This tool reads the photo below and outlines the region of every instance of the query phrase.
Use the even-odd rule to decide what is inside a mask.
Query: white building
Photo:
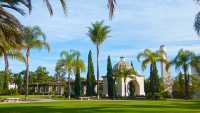
[[[18,88],[17,83],[16,85],[13,81],[13,83],[9,83],[8,86],[9,91],[11,89],[17,89]]]
[[[122,77],[116,78],[115,86],[116,90],[116,96],[120,97],[133,95],[138,96],[145,96],[144,87],[144,77],[139,75],[130,75],[126,78],[126,82],[124,82],[124,78]],[[117,71],[123,69],[128,69],[126,70],[132,69],[132,66],[122,58],[121,59],[118,63],[114,65],[113,70],[113,71]],[[107,78],[105,75],[103,78],[104,85],[103,88],[103,94],[104,96],[108,96],[108,91]],[[134,92],[134,94],[130,94],[132,93],[133,90]],[[126,92],[125,90],[126,88]]]

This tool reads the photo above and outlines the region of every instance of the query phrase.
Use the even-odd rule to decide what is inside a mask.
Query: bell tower
[[[172,89],[173,81],[170,70],[166,70],[166,64],[162,62],[161,63],[161,75],[163,82],[164,87],[164,91],[169,92],[167,93],[172,94]],[[168,60],[166,52],[166,49],[164,45],[161,45],[159,50],[160,56],[161,54],[164,59]]]

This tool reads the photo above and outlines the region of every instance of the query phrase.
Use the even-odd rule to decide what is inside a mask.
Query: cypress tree
[[[152,66],[149,68],[151,68],[150,71],[150,85],[149,83],[150,91],[150,95],[152,99],[156,99],[157,97],[157,95],[156,94],[160,92],[160,88],[159,90],[160,86],[160,84],[159,79],[157,67],[155,63],[150,65]]]
[[[114,94],[113,89],[113,85],[114,87],[113,80],[113,76],[112,69],[112,65],[110,56],[108,56],[107,63],[107,76],[108,90],[108,95],[109,97],[113,97],[113,92]]]
[[[80,68],[78,67],[76,67],[75,80],[75,96],[77,97],[81,96],[81,83],[80,72]]]
[[[92,53],[90,49],[88,56],[88,66],[87,70],[88,68],[87,76],[86,85],[87,83],[86,94],[88,96],[94,96],[95,94],[94,90],[95,86],[95,81],[94,68],[92,58]]]

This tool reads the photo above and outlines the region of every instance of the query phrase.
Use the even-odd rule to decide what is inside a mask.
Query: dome
[[[124,60],[124,57],[120,57],[121,60],[117,63],[114,65],[113,70],[113,71],[117,71],[125,69],[130,70],[128,69],[132,69],[132,67],[129,63]]]

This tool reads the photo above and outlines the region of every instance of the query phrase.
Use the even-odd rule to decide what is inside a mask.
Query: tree
[[[142,66],[141,64],[142,70],[145,70],[148,64],[150,64],[150,77],[149,84],[147,89],[149,89],[149,94],[146,94],[150,97],[155,99],[156,95],[156,94],[160,92],[159,89],[160,86],[159,81],[159,77],[158,75],[157,64],[155,63],[159,62],[163,62],[167,64],[169,63],[159,54],[148,49],[145,49],[143,52],[139,53],[137,57],[138,61],[142,61]]]
[[[20,61],[24,61],[24,58],[21,52],[22,51],[16,50],[15,50],[12,48],[0,47],[0,58],[2,55],[5,64],[3,65],[5,65],[4,76],[4,84],[3,89],[5,89],[3,90],[8,89],[8,79],[7,81],[8,78],[9,73],[10,75],[9,70],[9,58],[12,59],[16,59]]]
[[[35,26],[31,27],[24,27],[23,32],[24,32],[23,37],[23,42],[26,53],[25,58],[26,72],[25,77],[26,75],[26,93],[25,97],[27,98],[28,94],[28,83],[29,77],[28,79],[29,75],[29,69],[30,55],[31,49],[38,49],[47,48],[49,52],[50,51],[50,47],[46,40],[46,36],[45,35],[42,31],[39,26]]]
[[[24,9],[23,11],[24,6],[28,8],[29,5],[27,1],[29,0],[3,0],[1,1],[0,2],[0,42],[1,40],[0,45],[1,47],[5,47],[5,45],[11,47],[15,48],[17,45],[21,45],[21,42],[22,26],[21,24],[15,16],[10,13],[10,11],[14,11],[19,13],[19,14],[23,15],[25,14]],[[7,10],[8,9],[10,10]]]
[[[199,11],[196,15],[194,23],[194,28],[198,36],[199,35],[200,37],[200,13]],[[193,0],[196,1],[199,5],[200,0]]]
[[[82,59],[78,58],[81,56],[77,56],[76,60],[75,61],[75,71],[74,69],[75,73],[75,93],[76,97],[82,96],[81,95],[81,80],[80,73],[84,71],[85,71],[85,65]]]
[[[181,49],[181,51],[180,49],[177,55],[173,61],[171,61],[170,65],[175,65],[176,70],[181,70],[183,72],[184,76],[184,96],[186,99],[189,98],[189,71],[188,73],[189,68],[195,64],[195,62],[193,62],[193,59],[195,55],[193,52],[186,50]]]
[[[107,63],[107,76],[108,90],[108,95],[109,97],[113,97],[115,92],[114,91],[114,87],[115,83],[114,85],[113,73],[111,60],[110,56],[108,56]]]
[[[75,66],[75,58],[76,60],[77,56],[80,56],[80,52],[75,50],[65,51],[66,50],[62,51],[60,55],[61,57],[60,61],[59,59],[60,63],[60,66],[63,67],[68,75],[68,99],[72,98],[71,97],[71,77],[73,73],[76,73],[74,72]]]
[[[178,97],[179,98],[183,98],[184,96],[184,76],[181,71],[176,78],[175,78],[173,86],[173,96],[177,98]]]
[[[49,73],[46,69],[46,67],[39,66],[36,70],[35,73],[37,83],[46,83],[50,80],[52,79],[49,77]]]
[[[62,66],[62,60],[58,60],[56,64],[55,71],[56,72],[55,75],[55,79],[61,81],[65,80],[66,71],[65,70]]]
[[[87,72],[87,76],[86,85],[87,83],[86,94],[88,96],[94,96],[95,92],[94,91],[95,85],[95,81],[94,68],[92,58],[92,52],[90,49],[88,56],[88,66],[87,70],[88,68]]]
[[[23,89],[23,76],[22,78],[21,74],[17,73],[15,74],[14,75],[14,82],[16,83],[18,91],[22,91]]]
[[[97,97],[99,100],[99,58],[100,46],[105,40],[108,36],[108,35],[111,31],[109,26],[104,25],[103,21],[99,22],[97,20],[94,24],[93,22],[91,27],[88,27],[88,35],[93,43],[96,45],[97,61]]]

